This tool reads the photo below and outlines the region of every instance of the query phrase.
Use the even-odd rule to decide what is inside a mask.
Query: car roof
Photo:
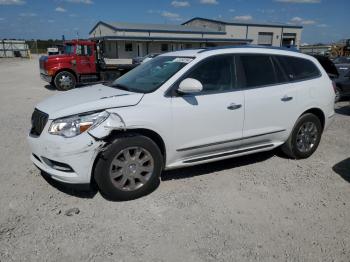
[[[308,55],[300,53],[298,50],[289,48],[279,47],[268,47],[255,45],[240,45],[242,46],[236,45],[238,46],[226,46],[210,48],[193,49],[189,49],[170,52],[162,54],[161,56],[173,56],[196,57],[205,57],[213,55],[229,53],[252,53],[269,54],[282,55],[302,57],[309,59],[316,59]]]
[[[159,55],[162,56],[172,56],[189,57],[196,57],[199,51],[204,50],[202,49],[183,49],[185,50],[181,50],[169,52],[161,54]]]

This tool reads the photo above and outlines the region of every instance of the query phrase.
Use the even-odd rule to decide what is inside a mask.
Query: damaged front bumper
[[[51,123],[48,123],[39,137],[28,135],[28,142],[32,151],[31,160],[38,168],[52,177],[52,178],[61,182],[75,184],[87,184],[91,182],[91,177],[93,165],[96,158],[102,147],[104,146],[105,142],[101,140],[97,140],[86,132],[73,138],[66,138],[59,136],[49,134],[47,130]]]
[[[109,135],[114,130],[125,130],[126,126],[122,118],[117,113],[110,113],[109,117],[97,127],[93,129],[71,138],[66,138],[61,136],[49,134],[48,129],[52,122],[49,120],[40,136],[32,136],[30,133],[27,138],[32,152],[31,159],[34,164],[41,170],[48,174],[54,179],[65,183],[78,184],[87,184],[91,182],[91,176],[93,172],[93,166],[96,158],[102,150],[106,143],[103,139]]]

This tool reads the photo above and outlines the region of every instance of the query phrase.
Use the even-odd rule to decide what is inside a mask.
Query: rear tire
[[[319,118],[315,115],[311,113],[306,113],[299,118],[296,123],[287,141],[283,144],[281,148],[284,153],[289,157],[295,159],[302,159],[310,157],[316,150],[320,142],[323,129]]]
[[[102,194],[113,200],[125,201],[135,199],[141,197],[150,193],[156,189],[160,182],[160,176],[163,166],[163,158],[159,148],[150,138],[136,134],[135,135],[123,136],[116,139],[101,155],[96,165],[94,176],[96,182]]]
[[[76,84],[76,79],[74,75],[70,72],[66,71],[61,71],[63,72],[60,72],[55,76],[54,81],[53,81],[56,88],[61,91],[66,91],[75,88]]]

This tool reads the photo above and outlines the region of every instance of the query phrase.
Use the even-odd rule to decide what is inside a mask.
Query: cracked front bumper
[[[101,141],[97,141],[87,133],[84,133],[72,138],[66,138],[59,136],[49,134],[47,130],[51,123],[48,123],[39,137],[28,135],[27,139],[31,149],[32,154],[31,157],[32,162],[40,169],[51,176],[54,179],[65,183],[78,184],[87,184],[91,182],[91,176],[94,162],[105,142]],[[72,169],[66,171],[65,172],[63,166],[69,167]],[[58,166],[51,163],[58,163],[62,166]]]

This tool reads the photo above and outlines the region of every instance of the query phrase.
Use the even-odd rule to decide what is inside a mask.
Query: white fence
[[[0,40],[0,58],[3,57],[29,57],[30,55],[28,44],[25,43],[25,41],[19,40]]]

